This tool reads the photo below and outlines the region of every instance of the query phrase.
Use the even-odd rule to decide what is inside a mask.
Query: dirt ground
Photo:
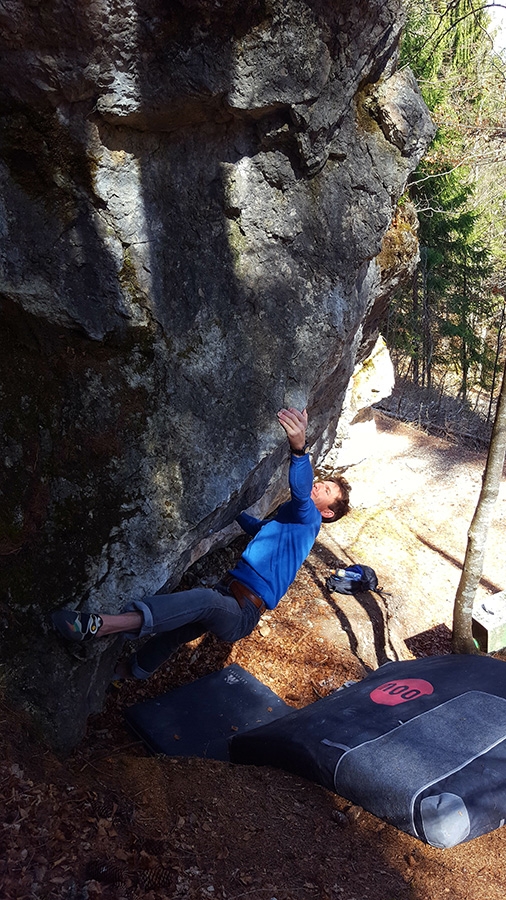
[[[41,743],[24,718],[0,701],[0,805],[3,825],[0,835],[0,896],[6,900],[91,900],[102,897],[114,900],[191,900],[208,897],[217,900],[390,900],[503,900],[506,889],[504,828],[448,851],[433,849],[316,785],[276,769],[239,766],[213,760],[151,757],[124,725],[122,710],[236,661],[294,707],[303,707],[341,686],[346,680],[358,680],[385,661],[449,652],[453,601],[466,544],[466,535],[480,490],[485,455],[427,435],[377,413],[377,436],[367,436],[367,459],[346,471],[352,486],[353,509],[346,518],[322,530],[316,546],[286,598],[250,637],[231,648],[207,637],[181,650],[171,664],[144,685],[127,684],[109,693],[103,712],[90,721],[86,738],[69,759],[59,760]],[[478,602],[505,587],[506,485],[504,481],[492,524]],[[364,562],[375,568],[385,593],[351,598],[327,592],[324,580],[340,562]],[[199,576],[198,568],[188,575],[188,583]],[[223,557],[205,564],[223,566]]]

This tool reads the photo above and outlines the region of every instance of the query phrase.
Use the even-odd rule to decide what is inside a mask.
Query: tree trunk
[[[497,375],[499,357],[502,345],[502,334],[505,317],[506,305],[503,305],[501,312],[501,318],[498,330],[494,362],[492,382],[490,393],[490,397],[487,416],[487,424],[490,422],[491,413],[494,397],[495,386]]]
[[[468,540],[465,558],[461,576],[455,599],[453,621],[453,641],[452,648],[454,653],[476,653],[476,648],[472,635],[472,614],[475,595],[482,574],[486,540],[493,509],[499,491],[506,451],[506,365],[503,372],[503,377],[480,495],[468,534]]]
[[[467,340],[466,336],[467,332],[466,309],[467,303],[467,282],[465,264],[463,267],[463,294],[461,304],[460,324],[461,330],[461,370],[462,374],[460,394],[464,402],[467,398],[468,378],[468,370],[469,366],[467,348]]]
[[[427,258],[427,251],[423,247],[423,253],[421,249],[421,260],[423,264],[422,297],[422,339],[423,355],[422,386],[430,389],[431,385],[432,371],[432,363],[433,341],[431,331],[431,316],[429,292]]]
[[[412,289],[412,324],[413,346],[413,353],[412,357],[413,365],[413,383],[418,386],[419,384],[419,360],[420,352],[419,329],[419,267],[417,267],[413,276]]]

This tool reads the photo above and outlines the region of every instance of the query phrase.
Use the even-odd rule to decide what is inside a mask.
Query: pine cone
[[[105,884],[120,884],[124,879],[124,872],[121,866],[115,863],[99,859],[93,859],[88,862],[86,869],[86,880],[92,879]]]
[[[139,874],[139,883],[147,890],[152,888],[165,887],[170,887],[174,879],[173,873],[168,869],[159,866],[144,871]]]
[[[98,818],[109,819],[113,818],[118,808],[118,802],[116,797],[111,793],[99,793],[95,791],[88,791],[88,801],[90,805],[92,814]]]

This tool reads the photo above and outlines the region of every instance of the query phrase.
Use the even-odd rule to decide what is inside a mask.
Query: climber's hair
[[[346,515],[350,507],[349,501],[351,486],[341,474],[336,476],[326,477],[326,480],[334,483],[339,486],[341,496],[337,499],[330,503],[328,508],[332,511],[333,515],[330,517],[326,517],[322,520],[324,524],[329,524],[336,521]]]

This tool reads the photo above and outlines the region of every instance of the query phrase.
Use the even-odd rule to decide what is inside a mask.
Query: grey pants
[[[223,588],[197,588],[186,591],[149,596],[142,601],[133,601],[124,608],[122,612],[137,611],[143,615],[143,624],[139,633],[125,636],[131,639],[141,638],[147,635],[153,636],[131,658],[132,675],[139,679],[146,679],[180,646],[208,632],[227,642],[234,642],[251,633],[260,619],[260,612],[251,601],[247,600],[244,609],[240,607],[236,599]]]

